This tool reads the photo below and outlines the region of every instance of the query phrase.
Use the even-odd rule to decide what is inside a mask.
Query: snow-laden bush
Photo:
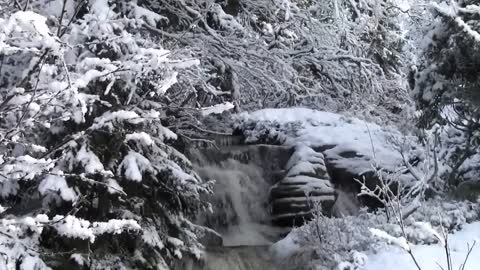
[[[409,244],[434,244],[440,240],[431,232],[436,231],[441,233],[442,227],[448,232],[454,232],[460,230],[465,224],[480,220],[478,204],[467,202],[446,202],[438,198],[426,202],[414,213],[405,220],[403,230],[400,224],[389,221],[384,211],[378,211],[374,213],[362,209],[358,215],[338,218],[332,218],[321,215],[317,215],[309,222],[298,228],[294,228],[287,237],[273,245],[272,252],[287,265],[285,269],[315,269],[319,267],[345,269],[341,267],[351,267],[346,269],[362,269],[364,254],[379,251],[387,245],[394,245],[403,238],[404,231]],[[389,237],[387,241],[378,235]]]
[[[161,22],[164,17],[137,5],[136,1],[110,1],[106,0],[72,1],[17,1],[3,12],[0,21],[0,181],[1,227],[0,268],[9,269],[47,269],[45,265],[57,269],[71,269],[75,263],[86,265],[91,269],[108,267],[135,269],[167,269],[171,259],[181,258],[184,253],[199,257],[201,252],[196,234],[204,230],[189,221],[197,212],[208,205],[200,199],[200,194],[210,192],[209,184],[203,182],[192,170],[190,162],[168,143],[179,136],[163,124],[169,92],[178,79],[179,73],[195,69],[200,62],[188,56],[186,50],[179,54],[162,48],[159,41],[140,30],[142,26]],[[113,258],[123,256],[122,261]]]

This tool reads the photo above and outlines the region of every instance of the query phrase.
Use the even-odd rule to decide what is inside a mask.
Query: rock
[[[458,186],[453,193],[454,197],[460,200],[468,200],[474,202],[475,202],[480,199],[480,181],[478,180],[469,180],[461,183]]]
[[[371,167],[372,162],[370,158],[350,150],[340,150],[336,148],[332,148],[325,151],[325,158],[327,170],[335,189],[351,194],[359,194],[361,190],[361,184],[356,181],[355,179],[363,181],[369,189],[374,190],[376,186],[380,184],[380,181],[378,177]],[[379,208],[384,206],[378,199],[367,196],[361,196],[357,199],[359,203],[370,208]]]
[[[245,164],[254,164],[263,169],[265,182],[273,183],[281,177],[285,176],[283,170],[284,170],[287,162],[292,154],[293,150],[292,148],[287,146],[271,145],[257,144],[259,145],[233,145],[217,148],[197,148],[193,147],[189,149],[186,154],[189,159],[195,164],[200,165],[218,164],[229,159],[233,159]]]
[[[203,234],[198,239],[201,244],[207,247],[220,246],[224,245],[223,244],[223,239],[221,235],[215,231],[211,229],[206,229],[202,232]]]
[[[286,165],[286,177],[276,183],[270,190],[270,196],[271,210],[273,223],[282,226],[300,225],[313,216],[314,212],[318,210],[316,203],[319,203],[323,213],[327,215],[331,215],[331,209],[335,200],[335,191],[328,175],[324,160],[324,156],[307,146],[302,145],[296,148]]]

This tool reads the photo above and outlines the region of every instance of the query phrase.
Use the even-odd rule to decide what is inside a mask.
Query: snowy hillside
[[[480,4],[475,0],[55,0],[0,0],[0,270],[94,270],[98,269],[195,270],[310,270],[325,269],[352,270],[412,267],[429,268],[433,259],[446,262],[442,270],[455,270],[466,251],[461,243],[477,237],[480,201]],[[464,270],[477,270],[474,248]],[[400,244],[405,252],[385,248],[392,243]],[[438,243],[451,252],[440,258]],[[439,234],[451,233],[453,242],[443,241]],[[419,253],[417,264],[412,253]],[[292,248],[280,251],[284,244]]]

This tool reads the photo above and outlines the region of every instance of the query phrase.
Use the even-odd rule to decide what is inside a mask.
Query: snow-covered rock
[[[334,202],[335,198],[335,191],[326,170],[324,158],[322,154],[304,145],[300,145],[295,148],[295,151],[287,163],[286,168],[286,176],[272,187],[270,191],[270,196],[273,220],[276,224],[285,225],[297,224],[302,223],[305,218],[311,217],[314,211],[317,211],[316,207],[318,203],[325,213],[329,213]]]
[[[361,185],[354,179],[365,180],[366,186],[374,188],[378,182],[373,167],[380,168],[386,172],[393,172],[404,165],[402,156],[394,142],[402,142],[409,146],[412,145],[417,146],[413,137],[406,136],[396,129],[382,127],[376,124],[338,114],[302,108],[289,108],[285,109],[266,109],[248,113],[243,113],[237,116],[237,129],[244,130],[247,142],[262,140],[269,136],[284,145],[296,147],[297,151],[293,154],[291,161],[287,164],[288,176],[317,174],[324,170],[329,173],[329,179],[335,187],[349,192],[358,193]],[[410,174],[405,173],[397,176],[407,184],[414,180]],[[363,199],[363,203],[373,207],[379,206],[376,200]]]

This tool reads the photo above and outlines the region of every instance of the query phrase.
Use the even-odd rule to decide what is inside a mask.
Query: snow
[[[164,248],[164,244],[162,240],[159,235],[158,231],[155,228],[151,227],[147,227],[142,230],[142,240],[148,245],[152,247],[160,249],[160,250]]]
[[[130,180],[138,182],[142,181],[142,175],[144,172],[153,170],[149,160],[142,155],[134,151],[130,151],[125,157],[120,165],[120,170],[124,172],[126,178]]]
[[[124,193],[123,189],[118,183],[115,179],[109,178],[107,181],[108,188],[108,192],[111,194],[122,193],[122,194]]]
[[[133,3],[130,4],[133,8],[134,15],[137,20],[143,19],[149,26],[156,27],[156,23],[162,20],[168,21],[168,18],[167,18],[149,10],[139,6]]]
[[[55,175],[50,175],[43,179],[38,188],[40,194],[45,195],[53,192],[58,193],[63,200],[68,201],[74,201],[78,198],[75,192],[72,188],[68,187],[67,183],[64,177]]]
[[[374,228],[370,228],[370,233],[375,236],[384,240],[388,242],[386,243],[392,244],[401,248],[406,251],[410,251],[410,247],[407,241],[404,237],[395,237],[390,235],[386,232],[379,229]]]
[[[70,256],[70,259],[74,261],[80,266],[84,266],[86,263],[84,259],[81,254],[75,253]]]
[[[462,19],[458,14],[459,11],[467,13],[477,13],[480,9],[479,7],[474,5],[470,5],[465,8],[460,8],[455,2],[451,1],[449,6],[446,2],[436,3],[431,3],[432,7],[440,13],[444,15],[452,18],[462,30],[473,38],[476,42],[480,42],[480,34],[464,21]]]
[[[172,131],[168,128],[161,126],[163,127],[159,127],[158,134],[157,132],[156,136],[163,141],[166,140],[175,140],[178,138],[177,134]]]
[[[200,65],[200,61],[197,59],[184,59],[182,60],[171,60],[165,63],[170,67],[173,68],[181,69],[185,69]]]
[[[299,229],[294,228],[288,235],[279,241],[273,244],[270,248],[270,249],[275,256],[279,258],[285,258],[289,257],[293,255],[299,250],[300,250],[302,246],[301,247],[302,242],[298,238],[299,233],[294,232]]]
[[[114,15],[109,13],[111,12],[108,2],[108,0],[93,0],[92,2],[91,0],[91,5],[93,12],[97,15],[99,20],[106,21],[111,16],[113,16]]]
[[[24,94],[26,95],[17,95],[12,98],[8,103],[9,105],[13,105],[20,106],[29,102],[32,98],[33,97],[29,94]]]
[[[230,31],[236,31],[243,32],[243,26],[231,15],[224,12],[222,8],[219,4],[214,4],[213,6],[214,20],[220,25],[222,29]]]
[[[112,234],[119,234],[127,230],[139,231],[141,228],[137,221],[129,219],[112,219],[106,222],[94,222],[92,223],[86,220],[69,215],[65,216],[58,215],[52,218],[52,226],[56,229],[58,234],[64,236],[71,238],[77,238],[91,241],[89,242],[94,243],[96,236],[107,233]]]
[[[202,115],[205,116],[212,114],[220,114],[226,111],[230,110],[234,108],[234,105],[230,102],[225,102],[223,103],[208,107],[205,107],[201,109]]]
[[[169,243],[174,246],[174,255],[179,259],[183,258],[182,257],[182,254],[179,248],[183,247],[184,246],[184,242],[177,238],[173,237],[168,237],[167,239],[168,243]]]
[[[467,245],[472,245],[476,239],[477,244],[474,248],[464,270],[475,270],[480,269],[480,248],[478,245],[480,237],[480,222],[476,222],[464,226],[462,230],[449,235],[449,241],[451,252],[453,265],[453,269],[460,269],[460,265],[464,262],[467,251]],[[376,254],[370,254],[364,269],[373,270],[382,270],[386,269],[405,270],[417,269],[409,255],[402,249],[395,247],[391,247],[387,250],[383,250]],[[440,243],[435,245],[420,245],[412,246],[412,251],[422,269],[428,270],[435,269],[440,269],[437,263],[443,267],[443,269],[447,269],[445,255],[445,250]]]
[[[97,156],[92,152],[87,150],[86,145],[83,145],[79,151],[76,156],[76,161],[80,163],[84,168],[86,173],[89,174],[93,174],[97,172],[103,172],[104,170],[103,164],[101,162]]]
[[[471,28],[471,26],[470,26],[466,23],[459,17],[457,17],[456,16],[455,21],[463,30],[465,32],[475,39],[476,42],[480,42],[480,34],[476,31]]]
[[[38,257],[26,256],[21,262],[21,263],[18,268],[18,269],[29,270],[44,269],[48,269],[45,265],[43,261],[41,261]]]
[[[160,83],[159,83],[157,88],[156,91],[157,95],[161,96],[165,94],[170,88],[178,82],[177,75],[178,77],[178,73],[177,72],[173,72],[171,76],[165,79]]]
[[[21,180],[30,180],[34,179],[37,175],[41,174],[53,168],[55,164],[52,160],[48,159],[37,159],[27,155],[9,159],[7,164],[0,156],[0,164],[3,163],[0,169],[0,174],[5,177],[0,177],[0,184],[2,185],[2,189],[0,191],[1,196],[5,197],[16,194],[19,186],[17,181]]]
[[[94,124],[89,128],[94,129],[99,129],[106,126],[107,127],[112,127],[112,122],[117,121],[125,121],[133,124],[137,124],[143,121],[138,114],[132,111],[120,110],[121,111],[117,111],[113,112],[109,111],[105,113],[101,116],[96,118]]]
[[[287,163],[286,167],[289,171],[295,169],[293,168],[299,164],[307,163],[312,164],[320,164],[325,165],[324,162],[324,158],[322,154],[315,151],[310,147],[307,146],[303,144],[301,144],[296,147],[295,151],[292,155]]]
[[[104,233],[115,234],[119,234],[126,230],[130,230],[139,231],[141,228],[137,221],[133,220],[124,220],[112,219],[107,222],[95,222],[92,224],[92,228],[95,235],[106,234]]]
[[[287,136],[286,140],[283,144],[300,147],[307,146],[302,149],[297,150],[292,159],[315,158],[314,151],[307,148],[323,146],[330,149],[323,151],[327,158],[333,158],[340,161],[341,164],[337,164],[355,173],[360,174],[370,170],[373,163],[378,162],[381,167],[392,171],[402,163],[402,159],[400,154],[389,141],[393,138],[404,138],[404,135],[394,129],[383,128],[376,124],[367,122],[356,118],[343,116],[339,114],[302,108],[287,108],[283,109],[265,109],[249,113],[243,113],[238,116],[239,120],[248,121],[264,121],[277,123],[281,125],[285,125],[295,123],[300,123],[301,127],[294,136]],[[341,154],[346,152],[354,152],[357,154],[352,158],[344,158]],[[292,161],[287,164],[287,169],[297,162]]]
[[[150,146],[154,144],[154,142],[150,136],[150,135],[144,132],[135,132],[137,133],[127,134],[126,137],[125,141],[131,141],[129,140],[137,141],[142,144],[148,146]]]
[[[94,242],[95,238],[93,231],[89,228],[91,223],[87,220],[75,217],[70,215],[65,217],[60,215],[56,215],[52,220],[54,222],[53,227],[55,228],[59,235],[65,236],[71,238],[77,238],[85,240],[89,240],[92,244]]]
[[[12,48],[10,46],[5,44],[4,41],[7,36],[13,36],[16,34],[24,37],[24,47],[50,48],[54,52],[59,52],[60,44],[55,37],[55,36],[51,34],[46,22],[47,18],[41,15],[31,11],[18,11],[12,15],[8,20],[0,20],[0,52],[7,51]]]
[[[373,138],[374,142],[379,141],[383,144],[386,140],[381,136],[385,134],[378,125],[372,124],[353,118],[348,118],[342,115],[328,112],[318,111],[302,108],[288,108],[286,109],[265,109],[250,113],[243,113],[242,116],[247,119],[254,119],[257,121],[274,121],[283,124],[295,122],[302,122],[305,126],[300,132],[298,138],[290,139],[286,144],[294,144],[294,141],[300,141],[308,145],[327,145],[350,144],[353,149],[357,149],[361,152],[371,152],[370,138],[367,127],[368,125]]]
[[[301,161],[295,165],[288,171],[287,176],[295,176],[307,173],[310,174],[316,173],[315,172],[316,169],[321,169],[325,170],[325,167],[320,164],[313,164],[309,162],[303,161]]]

